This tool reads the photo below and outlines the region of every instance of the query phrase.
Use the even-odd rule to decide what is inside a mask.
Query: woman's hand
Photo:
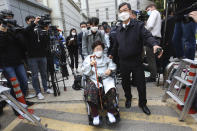
[[[75,38],[71,38],[70,41],[73,41],[74,39]]]
[[[94,61],[93,59],[90,64],[92,65],[90,66],[94,66],[96,63],[95,59]]]
[[[74,41],[74,38],[70,38],[69,42],[68,40],[68,45],[72,45]]]
[[[109,69],[108,68],[105,72],[105,75],[109,76],[111,74],[111,70]]]
[[[108,56],[110,57],[108,58],[113,59],[113,56],[111,55]]]

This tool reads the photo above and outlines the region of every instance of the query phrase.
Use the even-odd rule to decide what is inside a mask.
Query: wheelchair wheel
[[[120,115],[119,110],[118,112],[115,116],[116,120],[116,123],[120,121]]]

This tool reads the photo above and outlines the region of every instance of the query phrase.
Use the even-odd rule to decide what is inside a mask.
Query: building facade
[[[123,2],[127,2],[131,4],[132,11],[133,10],[145,10],[146,6],[150,4],[151,3],[153,3],[151,1],[147,0],[118,0],[118,2],[119,4]]]
[[[104,21],[108,22],[112,22],[116,20],[116,6],[115,1],[117,0],[106,0],[108,1],[104,0],[81,0],[81,6],[82,12],[88,16],[89,17],[98,17],[100,20],[100,22]]]
[[[92,17],[94,16],[99,17],[101,23],[103,21],[111,22],[116,21],[118,12],[118,5],[123,2],[127,2],[131,4],[132,11],[133,10],[144,10],[147,5],[151,3],[151,1],[147,0],[80,0],[81,6],[81,8],[82,12],[86,14],[87,16]]]
[[[75,28],[79,33],[80,31],[80,25],[81,21],[87,21],[87,17],[81,12],[80,3],[80,1],[66,0],[38,0],[40,1],[47,6],[52,9],[51,15],[52,19],[52,24],[60,27],[58,28],[62,30],[65,32],[65,36],[68,36],[69,34],[70,29]]]
[[[80,3],[80,1],[66,0],[0,0],[0,10],[1,10],[5,9],[12,10],[15,16],[14,15],[14,19],[16,19],[19,25],[26,26],[25,17],[29,15],[38,16],[40,16],[44,14],[51,14],[52,20],[52,24],[57,26],[62,30],[65,32],[65,36],[69,35],[69,30],[72,28],[76,28],[79,33],[80,29],[80,22],[83,21],[87,21],[87,19],[86,15],[81,12]]]
[[[49,14],[51,11],[51,9],[46,6],[43,5],[39,3],[34,0],[0,0],[0,10],[6,9],[11,10],[13,11],[14,15],[14,19],[16,19],[19,25],[26,26],[25,17],[29,15],[40,16],[44,14]]]

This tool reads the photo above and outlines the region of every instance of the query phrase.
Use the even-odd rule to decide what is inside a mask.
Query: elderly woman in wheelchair
[[[93,125],[100,125],[100,122],[99,109],[103,110],[104,107],[107,111],[107,116],[106,116],[109,123],[116,123],[117,121],[117,113],[119,116],[119,113],[116,104],[117,106],[117,97],[115,83],[114,78],[110,76],[116,69],[116,65],[112,62],[112,60],[103,54],[104,44],[99,41],[97,41],[93,44],[92,49],[94,54],[87,56],[83,63],[82,69],[84,76],[85,74],[88,78],[86,80],[86,86],[84,87],[84,91],[85,101],[87,102],[88,108],[89,109],[91,110],[92,122]]]

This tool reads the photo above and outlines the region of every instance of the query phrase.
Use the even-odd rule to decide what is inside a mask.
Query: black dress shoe
[[[125,106],[126,108],[130,108],[131,106],[131,99],[126,99]]]
[[[139,106],[146,115],[150,115],[151,113],[147,106],[146,105],[144,106]]]
[[[34,105],[34,102],[26,101],[26,103],[29,107],[30,106]]]

